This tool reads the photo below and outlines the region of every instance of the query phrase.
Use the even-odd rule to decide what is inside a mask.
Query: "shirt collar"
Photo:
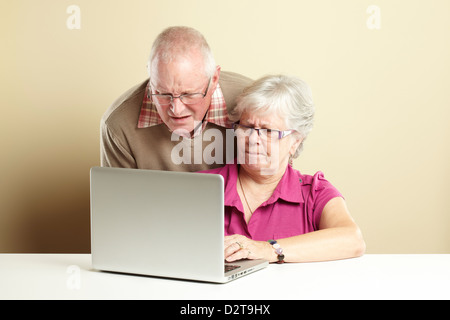
[[[231,128],[232,124],[228,117],[227,109],[225,100],[221,89],[218,82],[216,89],[213,94],[211,99],[211,103],[204,120],[202,126],[203,130],[208,122],[209,122],[225,128]],[[149,83],[148,82],[145,92],[144,96],[138,121],[138,128],[147,128],[164,123],[159,115],[155,106],[148,97],[148,93],[150,89]]]
[[[303,203],[304,199],[301,190],[302,182],[301,174],[297,170],[293,169],[291,165],[287,165],[286,171],[275,189],[271,197],[268,201],[268,203],[276,202],[279,198],[283,200],[288,202],[299,203]]]
[[[274,191],[272,195],[265,203],[265,205],[271,204],[281,199],[288,202],[297,203],[304,203],[304,200],[301,189],[302,183],[301,173],[292,168],[291,165],[288,165],[284,174]],[[235,164],[224,166],[220,173],[224,176],[226,182],[224,196],[224,206],[233,206],[242,211],[243,213],[243,206],[237,191],[238,165],[235,160]]]

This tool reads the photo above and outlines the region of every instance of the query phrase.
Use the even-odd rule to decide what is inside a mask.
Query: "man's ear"
[[[212,75],[211,84],[211,92],[214,92],[216,89],[217,85],[219,81],[220,76],[221,68],[220,66],[216,66],[216,70],[213,76]]]

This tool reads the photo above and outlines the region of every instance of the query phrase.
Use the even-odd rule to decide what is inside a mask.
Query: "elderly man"
[[[210,49],[204,37],[196,30],[186,27],[170,27],[162,32],[155,41],[152,47],[148,63],[149,79],[127,91],[112,104],[102,117],[101,124],[101,165],[105,166],[180,171],[196,171],[219,167],[234,159],[234,138],[229,129],[232,125],[227,115],[235,106],[235,100],[245,87],[252,83],[250,79],[235,73],[221,72],[220,67],[216,65]]]

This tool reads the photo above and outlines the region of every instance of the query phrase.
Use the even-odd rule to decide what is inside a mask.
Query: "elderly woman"
[[[267,76],[257,81],[245,90],[238,99],[237,107],[230,116],[231,120],[236,121],[234,126],[238,145],[238,157],[234,163],[205,172],[219,174],[224,177],[225,185],[224,201],[225,205],[225,259],[229,262],[241,259],[263,259],[273,262],[302,262],[331,260],[355,257],[362,255],[366,249],[360,230],[352,218],[339,191],[318,172],[312,176],[303,174],[292,168],[291,161],[298,156],[303,147],[303,143],[312,127],[314,110],[310,89],[306,83],[294,77],[280,76]]]

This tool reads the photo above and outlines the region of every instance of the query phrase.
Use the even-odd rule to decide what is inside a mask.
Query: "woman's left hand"
[[[230,262],[243,259],[262,259],[269,260],[268,256],[272,250],[270,244],[267,242],[260,241],[256,241],[249,239],[242,235],[236,234],[229,236],[225,236],[224,245],[224,256],[226,261]]]

